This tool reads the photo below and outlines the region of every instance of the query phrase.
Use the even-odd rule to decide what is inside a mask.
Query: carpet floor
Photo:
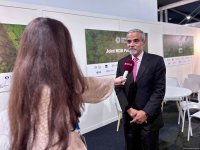
[[[162,150],[200,150],[200,120],[198,119],[192,119],[192,123],[193,135],[190,139],[190,141],[187,141],[187,136],[188,122],[186,117],[184,132],[181,132],[181,125],[182,124],[178,125],[178,111],[174,102],[167,102],[164,106],[163,115],[164,123],[164,127],[160,129],[159,142],[159,149]],[[116,132],[117,122],[112,123],[85,134],[84,135],[86,139],[88,147],[88,150],[124,150],[125,144],[123,132],[123,126],[122,124],[118,132]]]

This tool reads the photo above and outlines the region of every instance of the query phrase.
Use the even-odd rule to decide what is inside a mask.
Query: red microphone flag
[[[127,60],[126,61],[123,66],[123,70],[125,71],[123,75],[123,78],[126,78],[128,74],[128,73],[132,72],[134,64],[133,60],[129,59]]]

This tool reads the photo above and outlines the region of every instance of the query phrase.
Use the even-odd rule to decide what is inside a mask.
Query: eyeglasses
[[[127,42],[128,44],[132,43],[132,42],[136,44],[140,42],[141,41],[143,40],[138,39],[134,39],[132,40],[128,39]]]

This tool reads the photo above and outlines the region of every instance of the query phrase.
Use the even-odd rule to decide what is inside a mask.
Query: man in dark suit
[[[127,34],[127,45],[131,54],[123,58],[118,61],[117,77],[123,75],[124,72],[123,67],[124,63],[129,59],[134,60],[134,64],[133,71],[127,75],[127,79],[124,86],[116,86],[115,89],[118,99],[123,111],[124,125],[124,132],[127,150],[159,150],[159,130],[163,125],[162,115],[161,108],[161,104],[165,94],[166,74],[166,68],[162,57],[154,54],[150,54],[142,50],[145,44],[145,35],[142,30],[136,29],[132,29]]]

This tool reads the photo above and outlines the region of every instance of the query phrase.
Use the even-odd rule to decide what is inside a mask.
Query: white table
[[[173,98],[187,97],[191,95],[192,93],[193,92],[189,89],[180,87],[166,86],[166,89],[165,98],[167,101],[171,99],[173,102]]]
[[[181,98],[185,98],[186,102],[188,102],[188,95],[189,97],[192,93],[192,91],[191,90],[186,88],[180,87],[166,86],[166,91],[164,99],[164,102],[168,101],[172,101],[176,102],[176,105],[179,112],[182,118],[183,118],[183,116],[180,106],[179,102],[183,99]],[[180,124],[180,117],[178,120],[178,124]],[[162,111],[163,109],[163,103],[162,105]]]
[[[177,106],[178,111],[179,110],[179,106],[178,102],[183,98],[185,97],[188,101],[188,95],[189,97],[192,93],[193,92],[189,89],[180,87],[170,86],[166,86],[166,91],[164,99],[164,102],[169,101],[175,101]],[[163,110],[163,105],[162,108]]]

